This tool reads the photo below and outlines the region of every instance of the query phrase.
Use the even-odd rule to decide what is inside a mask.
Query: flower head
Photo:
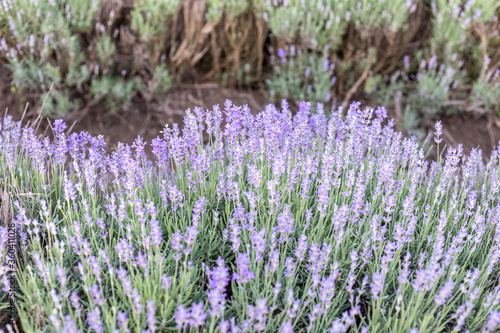
[[[442,141],[442,138],[439,137],[442,135],[442,128],[441,121],[437,121],[435,124],[435,129],[436,129],[434,141],[438,144]]]

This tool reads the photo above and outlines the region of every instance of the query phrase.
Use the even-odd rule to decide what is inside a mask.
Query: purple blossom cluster
[[[186,309],[182,304],[177,307],[177,310],[173,316],[177,328],[182,329],[186,328],[189,326],[197,328],[197,327],[201,327],[204,325],[207,315],[203,310],[204,306],[203,301],[198,303],[193,303],[190,309]]]
[[[462,159],[462,147],[448,149],[444,163],[427,163],[414,138],[404,139],[393,130],[394,122],[381,126],[387,114],[384,108],[362,110],[356,102],[349,107],[345,121],[338,110],[327,119],[320,104],[315,115],[309,103],[302,103],[294,116],[284,101],[280,112],[273,104],[256,116],[246,107],[238,107],[227,101],[222,112],[217,105],[212,111],[197,109],[187,113],[182,136],[178,127],[168,128],[153,143],[157,169],[145,158],[145,142],[138,138],[131,147],[120,144],[112,154],[105,154],[103,140],[84,133],[66,135],[63,121],[54,122],[54,141],[42,139],[8,117],[1,120],[0,181],[20,187],[9,227],[0,227],[0,277],[4,291],[10,287],[7,256],[12,229],[17,232],[19,247],[27,258],[16,268],[22,271],[21,290],[32,293],[19,308],[27,314],[36,301],[53,310],[44,321],[53,331],[132,331],[137,326],[148,332],[171,330],[217,330],[225,332],[373,331],[388,324],[393,332],[426,330],[425,325],[471,331],[494,332],[500,323],[500,289],[498,285],[500,254],[500,183],[498,173],[500,150],[495,150],[486,166],[478,149]],[[203,130],[210,134],[209,144],[203,143]],[[225,113],[226,127],[220,129]],[[436,124],[437,136],[443,129]],[[426,325],[420,318],[431,318]]]

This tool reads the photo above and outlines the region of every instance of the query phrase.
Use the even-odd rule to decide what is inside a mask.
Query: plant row
[[[4,0],[0,6],[0,62],[7,64],[12,72],[14,90],[25,99],[44,104],[43,113],[49,115],[60,115],[103,100],[110,110],[127,107],[135,95],[151,102],[181,79],[186,70],[194,67],[202,75],[201,80],[216,80],[230,86],[253,85],[264,83],[273,101],[283,98],[324,102],[328,105],[343,105],[344,109],[354,95],[363,91],[388,107],[394,105],[401,109],[408,129],[417,127],[420,115],[431,119],[438,113],[469,110],[481,113],[500,112],[500,24],[498,18],[500,3],[495,0],[436,0],[388,0],[384,1],[326,0],[301,1],[297,0],[211,0],[191,1],[169,0],[120,1],[100,0]]]
[[[218,105],[211,110],[187,110],[182,135],[176,123],[151,142],[155,161],[145,158],[145,143],[139,136],[132,146],[121,144],[110,154],[106,153],[104,140],[84,132],[65,135],[66,124],[59,119],[53,123],[54,139],[35,136],[33,127],[24,127],[7,116],[0,123],[0,188],[4,226],[0,227],[0,278],[2,289],[0,311],[8,307],[8,291],[13,287],[8,272],[15,271],[17,323],[25,332],[289,332],[494,332],[500,322],[500,179],[500,149],[495,150],[485,166],[480,150],[473,150],[470,156],[462,156],[462,146],[446,150],[446,158],[428,163],[415,138],[405,138],[393,129],[394,124],[383,107],[360,109],[359,103],[352,103],[344,119],[341,108],[327,118],[320,103],[313,111],[310,103],[301,103],[299,112],[293,117],[285,100],[280,110],[271,104],[254,117],[248,107],[235,106],[227,99],[222,110]],[[434,138],[439,150],[442,128],[438,121]],[[17,260],[8,259],[14,248]],[[11,233],[17,234],[17,242],[11,242]]]

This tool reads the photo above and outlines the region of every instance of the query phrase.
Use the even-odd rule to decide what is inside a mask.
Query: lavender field
[[[316,332],[497,332],[500,321],[500,197],[499,146],[485,166],[481,151],[474,148],[470,156],[462,156],[462,146],[453,149],[440,146],[442,130],[440,122],[436,122],[434,139],[439,158],[429,164],[415,137],[407,138],[395,131],[384,107],[362,109],[360,103],[351,104],[344,118],[342,107],[327,117],[321,104],[301,103],[299,112],[293,116],[284,99],[280,107],[270,104],[255,117],[246,106],[235,106],[228,99],[223,107],[214,106],[212,110],[187,110],[182,135],[178,125],[168,126],[151,144],[156,161],[146,159],[145,143],[140,137],[131,145],[121,144],[110,154],[106,153],[104,140],[84,132],[66,135],[66,124],[58,119],[52,124],[53,138],[36,136],[33,127],[23,127],[8,116],[0,120],[0,158],[1,222],[0,233],[1,323],[4,332]]]

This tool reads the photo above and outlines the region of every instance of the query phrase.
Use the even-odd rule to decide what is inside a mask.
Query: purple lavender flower
[[[241,232],[241,226],[237,225],[234,218],[229,219],[229,228],[231,231],[230,239],[231,239],[232,246],[231,248],[233,252],[237,252],[239,249],[241,242],[239,236]]]
[[[290,205],[286,204],[284,206],[283,212],[279,214],[277,219],[278,223],[277,231],[280,232],[282,237],[283,241],[287,241],[289,239],[289,235],[293,234],[295,219],[294,220],[293,215],[290,211]]]
[[[289,320],[285,322],[284,321],[280,329],[280,333],[293,333],[293,327],[292,322],[293,321]]]
[[[266,269],[264,274],[267,275],[272,274],[276,271],[279,266],[280,262],[279,261],[279,250],[275,249],[274,249],[270,251],[269,256],[269,262],[265,267]]]
[[[66,287],[67,282],[68,278],[65,272],[65,270],[58,265],[56,265],[56,269],[55,272],[58,277],[57,280],[61,285],[61,289],[65,289]]]
[[[304,74],[306,78],[308,78],[310,74],[311,70],[311,67],[307,66],[309,67],[306,67]]]
[[[292,319],[296,317],[301,305],[301,301],[302,300],[298,299],[294,301],[290,309],[288,310],[287,315],[289,318],[293,318]]]
[[[326,58],[324,58],[323,61],[323,71],[326,72],[328,71],[330,63],[328,59]]]
[[[319,297],[323,305],[327,309],[331,307],[331,299],[336,295],[335,288],[335,284],[339,276],[339,271],[336,267],[328,277],[323,277],[320,284],[319,289]],[[338,266],[337,262],[334,266]]]
[[[185,308],[181,303],[179,306],[178,304],[177,310],[173,317],[176,323],[176,327],[179,329],[183,329],[186,328],[189,322],[191,316],[189,310]]]
[[[295,265],[293,259],[294,258],[288,257],[285,260],[285,266],[286,268],[284,274],[285,277],[290,278],[294,276],[295,274]]]
[[[106,224],[102,218],[97,218],[96,221],[96,225],[100,228],[99,237],[104,238],[105,238],[108,236],[108,232],[106,226],[107,228]]]
[[[51,297],[54,303],[55,308],[62,310],[62,305],[60,300],[60,296],[57,293],[55,289],[51,289],[50,294]],[[5,275],[4,276],[5,278]]]
[[[255,278],[255,276],[253,272],[249,270],[249,267],[251,262],[247,253],[238,253],[238,255],[236,261],[238,272],[233,273],[233,280],[239,281],[241,283],[248,283],[250,280]]]
[[[118,243],[115,246],[115,250],[118,256],[122,262],[126,262],[132,259],[133,259],[133,255],[134,251],[132,244],[131,244],[125,239],[120,239]]]
[[[44,279],[44,283],[47,284],[48,284],[48,280],[49,276],[50,273],[48,269],[45,265],[43,260],[40,256],[40,253],[38,252],[34,252],[32,255],[33,259],[38,270],[38,275]]]
[[[99,308],[95,308],[95,309],[87,314],[87,321],[89,325],[90,328],[95,330],[98,333],[102,333],[103,331],[103,327],[101,319],[100,312]]]
[[[276,186],[278,183],[279,182],[275,179],[272,179],[267,182],[268,195],[271,197],[274,197],[278,195],[278,193],[276,190]]]
[[[200,197],[195,203],[193,209],[193,215],[192,220],[193,218],[193,224],[198,224],[202,213],[206,212],[206,210],[204,207],[207,203],[208,202],[206,198],[202,197]]]
[[[255,232],[250,236],[255,254],[255,262],[259,262],[263,260],[263,253],[265,252],[266,248],[266,229],[262,228],[259,232]]]
[[[200,303],[193,303],[192,307],[191,308],[191,317],[189,321],[189,325],[196,327],[200,327],[204,325],[207,315],[203,310],[204,306],[203,302],[198,302]]]
[[[171,287],[172,283],[171,281],[171,277],[167,277],[166,275],[162,275],[161,277],[161,281],[162,289],[167,290]]]
[[[70,316],[69,314],[64,316],[64,326],[62,330],[63,332],[72,333],[81,333],[81,331],[77,329],[77,326],[75,320],[72,319],[71,314]]]
[[[66,125],[63,122],[64,126],[65,127],[60,127],[56,128],[62,132],[56,132],[54,149],[53,151],[56,165],[57,164],[64,164],[66,161],[67,157],[66,155],[68,151],[68,146],[66,138],[64,134],[61,129],[61,128],[65,128]]]
[[[309,198],[310,184],[311,186],[312,181],[310,178],[309,174],[306,174],[304,177],[302,182],[301,185],[302,190],[300,194],[300,197],[305,200]]]
[[[465,323],[466,318],[468,317],[474,306],[474,303],[469,299],[468,299],[465,304],[460,305],[457,309],[455,313],[451,315],[451,318],[456,318],[456,324],[453,329],[457,331],[460,331],[462,327]]]
[[[162,233],[159,222],[154,216],[150,223],[151,229],[150,235],[152,240],[153,245],[158,248],[161,244],[162,238]]]
[[[225,333],[229,332],[230,325],[229,321],[225,320],[221,320],[218,326],[218,329],[222,332],[220,333]]]
[[[152,140],[151,146],[152,148],[152,152],[156,157],[156,163],[160,169],[161,169],[165,170],[169,168],[167,143],[163,140],[158,137]]]
[[[435,128],[436,130],[434,140],[438,145],[442,140],[443,139],[439,137],[442,135],[442,128],[441,121],[437,121],[435,124]]]
[[[143,254],[142,251],[139,251],[136,256],[133,264],[143,268],[147,270],[147,268],[149,260],[146,254]]]
[[[314,326],[314,324],[319,317],[320,316],[324,313],[325,309],[324,311],[322,304],[320,303],[318,303],[314,305],[312,311],[308,314],[308,318],[310,322],[310,323],[307,329],[308,329],[309,332]]]
[[[307,236],[303,234],[299,237],[299,238],[297,246],[295,249],[295,255],[298,261],[299,260],[300,261],[304,259],[305,257],[305,252],[306,252],[308,247],[307,240]]]
[[[70,298],[71,304],[72,307],[77,310],[76,316],[79,317],[81,312],[81,305],[77,293],[73,291],[71,294]]]
[[[119,311],[117,315],[118,326],[128,333],[130,330],[128,327],[128,317],[126,312],[123,312]]]
[[[132,295],[132,284],[129,277],[127,275],[127,271],[122,267],[120,267],[116,272],[118,277],[122,283],[122,287],[126,296],[129,297],[133,296]]]
[[[289,288],[287,294],[286,299],[286,303],[287,305],[291,305],[294,301],[294,290],[291,288]]]
[[[265,299],[258,299],[257,302],[256,306],[248,305],[247,308],[247,313],[248,315],[255,323],[253,327],[256,331],[264,331],[266,326],[267,317],[266,314],[268,313],[267,300],[267,299],[263,298]]]
[[[211,270],[207,270],[207,274],[209,275],[209,286],[212,290],[207,291],[208,299],[211,309],[209,312],[212,317],[218,317],[222,316],[224,309],[226,301],[226,288],[229,283],[230,279],[229,274],[229,269],[224,266],[224,261],[220,256],[217,260],[217,267]]]
[[[54,121],[53,128],[55,133],[57,134],[64,131],[67,127],[65,122],[61,119],[58,119]]]
[[[190,254],[192,249],[192,245],[193,245],[198,233],[197,226],[198,225],[194,225],[189,227],[188,227],[184,236],[184,241],[186,245],[186,247],[183,252],[186,255]]]
[[[178,230],[178,231],[173,234],[172,233],[171,246],[172,250],[176,251],[176,254],[174,255],[174,259],[177,261],[181,259],[182,255],[181,252],[184,247],[185,246],[181,243],[182,241],[182,236],[180,230]]]
[[[407,284],[408,282],[408,278],[410,274],[409,265],[410,267],[411,261],[411,253],[409,252],[408,251],[404,259],[404,263],[403,268],[402,268],[398,277],[398,283],[401,285]]]
[[[489,314],[488,319],[486,323],[483,327],[481,331],[482,332],[494,332],[495,328],[500,324],[500,312],[492,310]]]
[[[372,295],[372,299],[379,299],[379,298],[384,286],[385,275],[381,272],[375,272],[372,276],[372,283],[370,283],[370,286]]]
[[[144,148],[147,143],[148,142],[144,142],[142,137],[138,136],[134,141],[131,147],[135,149],[135,157],[136,161],[141,161],[146,157],[145,153]]]
[[[308,228],[307,227],[310,223],[310,221],[312,217],[312,209],[309,209],[305,211],[306,226],[305,224],[304,228]]]
[[[88,288],[89,290],[89,292],[94,301],[94,303],[100,306],[104,304],[105,302],[104,297],[103,299],[102,294],[99,285],[96,284]]]
[[[249,203],[250,207],[252,210],[256,208],[257,206],[256,204],[257,202],[260,198],[260,196],[257,196],[254,191],[246,191],[242,193],[246,196]]]
[[[176,210],[180,205],[181,209],[184,205],[183,201],[184,197],[184,193],[183,195],[182,191],[178,190],[177,187],[170,182],[168,186],[169,199],[171,200],[172,210],[172,211],[176,211]]]
[[[61,320],[55,315],[53,314],[49,316],[49,319],[51,323],[54,327],[55,331],[60,332],[61,328]],[[7,328],[9,332],[13,332],[13,331],[9,324],[8,326],[10,326]],[[4,332],[2,329],[2,333]]]
[[[241,202],[239,200],[237,203],[236,201],[236,206],[234,209],[233,218],[241,222],[244,222],[245,218],[245,208]]]
[[[281,62],[283,63],[287,62],[286,61],[287,52],[286,52],[281,48],[279,48],[277,55],[277,56],[281,58]]]
[[[439,269],[439,263],[429,263],[427,269],[417,270],[415,273],[415,277],[412,284],[413,288],[417,291],[427,291],[431,290],[435,282],[439,276],[437,269]]]
[[[445,304],[447,299],[452,296],[453,290],[455,285],[455,281],[454,283],[450,278],[443,287],[441,287],[438,293],[434,298],[437,305],[440,306]]]
[[[320,216],[325,216],[328,207],[330,202],[329,192],[330,188],[330,184],[331,183],[327,182],[321,184],[318,189],[318,209],[320,212]]]
[[[134,288],[131,299],[132,298],[133,299],[134,307],[134,313],[138,314],[142,313],[143,309],[143,306],[141,302],[142,297],[139,293],[137,289],[138,288]]]

